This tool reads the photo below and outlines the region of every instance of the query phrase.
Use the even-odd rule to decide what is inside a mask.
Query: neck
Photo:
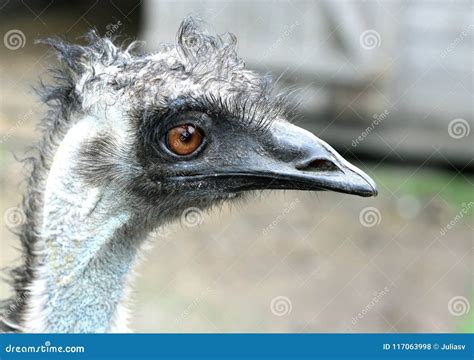
[[[127,294],[127,285],[138,250],[138,245],[146,235],[132,224],[134,217],[132,213],[125,211],[126,207],[113,192],[104,187],[94,187],[82,182],[75,174],[74,165],[82,140],[93,138],[96,130],[92,121],[82,120],[69,131],[56,152],[47,180],[43,196],[42,223],[37,246],[39,266],[31,286],[25,321],[25,327],[27,332],[107,332],[126,331],[124,302]]]

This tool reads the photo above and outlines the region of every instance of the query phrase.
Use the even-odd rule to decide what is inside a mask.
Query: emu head
[[[136,54],[132,48],[120,49],[108,39],[91,35],[89,46],[72,45],[54,41],[50,42],[59,52],[64,67],[59,79],[63,82],[62,91],[53,92],[48,100],[59,100],[62,105],[62,112],[72,123],[87,119],[95,128],[83,143],[77,158],[77,169],[81,179],[91,186],[104,187],[123,197],[142,214],[171,218],[190,206],[206,207],[223,200],[238,196],[246,191],[264,189],[327,190],[372,197],[377,192],[373,181],[361,171],[350,164],[326,143],[307,131],[290,123],[285,96],[273,95],[271,80],[245,68],[243,61],[237,56],[235,48],[236,39],[233,35],[211,36],[201,30],[197,20],[186,18],[179,29],[176,45],[165,45],[155,54]]]

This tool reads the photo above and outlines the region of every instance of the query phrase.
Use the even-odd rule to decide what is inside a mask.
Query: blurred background
[[[18,206],[24,189],[24,171],[16,159],[39,137],[34,126],[45,111],[31,89],[56,61],[48,48],[33,44],[36,39],[57,34],[75,42],[90,28],[95,28],[104,36],[118,36],[119,41],[145,40],[150,51],[156,50],[161,42],[173,43],[181,20],[191,14],[201,17],[213,33],[233,32],[237,37],[239,53],[249,68],[280,78],[280,86],[297,88],[294,99],[299,105],[297,124],[317,134],[376,180],[380,195],[376,198],[366,199],[330,193],[266,192],[242,206],[232,206],[198,216],[192,223],[177,224],[154,233],[154,246],[140,266],[134,293],[132,330],[145,332],[472,332],[474,291],[473,82],[474,18],[472,1],[142,1],[107,0],[103,1],[1,0],[0,5],[0,199],[0,267],[15,265],[19,254],[9,210]],[[2,282],[0,286],[0,298],[9,297],[10,289]]]

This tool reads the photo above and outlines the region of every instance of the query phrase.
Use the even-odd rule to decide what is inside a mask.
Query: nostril
[[[317,159],[296,168],[299,170],[304,171],[340,171],[339,167],[332,162],[332,161],[325,159]]]

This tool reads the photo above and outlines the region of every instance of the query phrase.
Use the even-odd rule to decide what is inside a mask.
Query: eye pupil
[[[192,137],[193,132],[194,134],[195,128],[192,126],[188,126],[187,125],[186,130],[183,131],[180,136],[181,141],[186,142],[190,141]]]
[[[203,139],[200,130],[193,125],[187,124],[175,127],[168,131],[167,138],[167,147],[173,152],[178,155],[187,155],[192,153],[199,148],[201,144]]]
[[[189,132],[186,131],[184,132],[180,135],[180,140],[184,142],[190,141],[189,140],[191,136]]]

